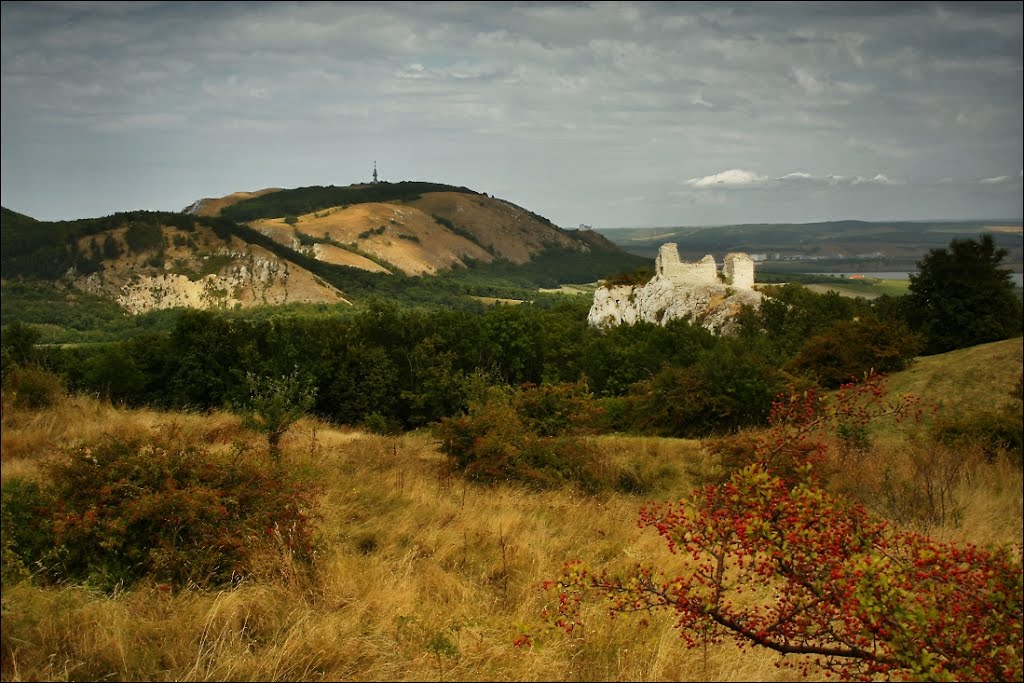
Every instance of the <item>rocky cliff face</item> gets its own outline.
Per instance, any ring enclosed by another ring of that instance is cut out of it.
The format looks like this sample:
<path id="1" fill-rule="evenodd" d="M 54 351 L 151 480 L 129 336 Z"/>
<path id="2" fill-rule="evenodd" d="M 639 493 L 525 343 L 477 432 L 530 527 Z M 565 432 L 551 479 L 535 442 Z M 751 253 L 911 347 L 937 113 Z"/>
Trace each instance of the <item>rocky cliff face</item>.
<path id="1" fill-rule="evenodd" d="M 713 258 L 709 255 L 695 264 L 680 263 L 675 243 L 661 246 L 656 262 L 656 275 L 647 284 L 640 286 L 629 285 L 598 288 L 587 321 L 594 327 L 605 327 L 644 321 L 663 325 L 671 320 L 682 319 L 721 335 L 735 332 L 735 319 L 743 305 L 760 306 L 763 295 L 752 288 L 754 279 L 752 261 L 743 254 L 729 254 L 726 258 L 727 267 L 720 278 Z"/>
<path id="2" fill-rule="evenodd" d="M 160 228 L 162 244 L 159 261 L 153 262 L 154 251 L 131 252 L 124 241 L 124 228 L 112 231 L 110 239 L 118 242 L 122 256 L 102 261 L 102 270 L 82 276 L 72 271 L 67 276 L 78 289 L 113 299 L 128 313 L 135 314 L 153 310 L 181 307 L 204 309 L 228 309 L 258 305 L 275 305 L 297 302 L 349 303 L 341 292 L 308 271 L 276 256 L 262 247 L 245 243 L 235 238 L 225 241 L 217 237 L 207 227 L 185 232 L 166 226 Z M 80 248 L 90 249 L 87 238 Z"/>

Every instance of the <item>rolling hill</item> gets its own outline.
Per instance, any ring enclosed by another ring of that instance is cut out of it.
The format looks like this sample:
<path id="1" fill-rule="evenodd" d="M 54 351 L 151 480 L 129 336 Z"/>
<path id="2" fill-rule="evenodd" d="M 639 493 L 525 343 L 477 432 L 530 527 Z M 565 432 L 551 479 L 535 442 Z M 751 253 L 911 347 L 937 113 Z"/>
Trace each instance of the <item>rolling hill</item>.
<path id="1" fill-rule="evenodd" d="M 591 281 L 647 263 L 646 258 L 629 254 L 599 234 L 584 230 L 565 230 L 525 208 L 467 188 L 423 182 L 404 182 L 236 192 L 225 197 L 200 199 L 179 213 L 137 211 L 78 221 L 42 222 L 6 209 L 2 210 L 2 278 L 43 280 L 65 288 L 109 299 L 131 314 L 176 307 L 228 308 L 295 303 L 350 303 L 376 295 L 400 296 L 411 289 L 457 296 L 521 294 L 541 288 Z"/>

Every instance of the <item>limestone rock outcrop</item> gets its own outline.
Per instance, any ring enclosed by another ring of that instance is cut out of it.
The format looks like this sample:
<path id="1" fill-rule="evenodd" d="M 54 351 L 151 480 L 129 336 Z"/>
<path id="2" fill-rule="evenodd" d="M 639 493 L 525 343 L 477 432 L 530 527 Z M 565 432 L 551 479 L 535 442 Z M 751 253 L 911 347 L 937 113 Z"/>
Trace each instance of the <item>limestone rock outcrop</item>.
<path id="1" fill-rule="evenodd" d="M 286 304 L 293 302 L 316 302 L 349 303 L 339 290 L 304 269 L 295 267 L 259 246 L 241 248 L 235 246 L 221 248 L 206 258 L 214 260 L 213 271 L 202 275 L 201 270 L 209 267 L 202 259 L 172 258 L 177 252 L 171 252 L 162 267 L 144 266 L 138 262 L 98 272 L 76 280 L 76 286 L 84 291 L 113 298 L 123 310 L 132 315 L 154 310 L 182 307 L 201 309 L 231 309 L 241 306 Z M 134 257 L 139 261 L 147 255 Z"/>
<path id="2" fill-rule="evenodd" d="M 661 246 L 656 262 L 655 276 L 643 286 L 627 285 L 600 288 L 595 292 L 593 304 L 588 315 L 589 324 L 596 327 L 605 327 L 644 321 L 665 325 L 669 320 L 684 319 L 717 334 L 731 334 L 735 328 L 735 318 L 743 305 L 760 306 L 763 295 L 754 289 L 754 265 L 749 256 L 740 252 L 726 255 L 720 277 L 714 258 L 710 254 L 694 264 L 680 261 L 676 244 L 669 243 Z"/>

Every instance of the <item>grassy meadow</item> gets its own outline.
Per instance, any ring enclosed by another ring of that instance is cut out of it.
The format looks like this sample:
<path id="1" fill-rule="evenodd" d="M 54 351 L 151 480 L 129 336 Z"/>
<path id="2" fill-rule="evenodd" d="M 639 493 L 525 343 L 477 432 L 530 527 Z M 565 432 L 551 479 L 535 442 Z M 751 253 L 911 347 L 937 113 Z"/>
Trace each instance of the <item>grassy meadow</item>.
<path id="1" fill-rule="evenodd" d="M 808 284 L 806 288 L 818 293 L 825 293 L 829 291 L 833 291 L 841 295 L 851 297 L 862 297 L 866 299 L 873 299 L 883 295 L 898 297 L 907 294 L 909 290 L 909 279 L 883 279 L 872 277 L 868 275 L 861 279 L 846 278 L 835 284 Z"/>
<path id="2" fill-rule="evenodd" d="M 586 608 L 584 628 L 569 635 L 545 626 L 539 614 L 551 598 L 539 586 L 557 576 L 565 561 L 578 558 L 595 567 L 624 570 L 640 560 L 670 570 L 679 563 L 655 532 L 636 528 L 637 511 L 645 501 L 684 497 L 714 463 L 699 441 L 614 435 L 595 437 L 605 468 L 640 472 L 648 488 L 644 495 L 614 492 L 592 495 L 568 489 L 537 492 L 512 484 L 482 487 L 450 474 L 436 441 L 427 430 L 388 438 L 303 418 L 281 441 L 287 467 L 309 472 L 322 487 L 318 528 L 323 544 L 312 572 L 301 570 L 285 552 L 268 553 L 256 574 L 231 588 L 170 590 L 155 582 L 108 594 L 84 586 L 40 587 L 27 579 L 3 585 L 2 680 L 449 680 L 616 680 L 787 681 L 800 679 L 775 653 L 725 642 L 691 650 L 681 642 L 670 614 L 655 615 L 645 627 L 628 615 L 610 619 L 600 603 Z M 1019 543 L 1024 529 L 1022 470 L 1001 454 L 990 459 L 971 449 L 942 449 L 921 445 L 918 427 L 889 427 L 883 443 L 851 460 L 836 462 L 833 486 L 870 503 L 878 513 L 918 527 L 946 542 Z M 164 431 L 217 453 L 247 442 L 254 457 L 265 457 L 265 441 L 243 429 L 238 417 L 226 413 L 190 414 L 127 409 L 86 397 L 68 395 L 51 408 L 35 411 L 16 409 L 4 398 L 0 447 L 3 480 L 40 478 L 43 461 L 106 435 L 144 435 Z M 1008 397 L 1021 371 L 1020 338 L 919 360 L 889 380 L 890 394 L 935 397 L 946 411 L 993 406 Z M 918 516 L 880 493 L 893 476 L 920 477 L 921 461 L 957 462 L 949 491 L 950 515 Z M 514 644 L 521 635 L 531 635 L 532 646 Z"/>

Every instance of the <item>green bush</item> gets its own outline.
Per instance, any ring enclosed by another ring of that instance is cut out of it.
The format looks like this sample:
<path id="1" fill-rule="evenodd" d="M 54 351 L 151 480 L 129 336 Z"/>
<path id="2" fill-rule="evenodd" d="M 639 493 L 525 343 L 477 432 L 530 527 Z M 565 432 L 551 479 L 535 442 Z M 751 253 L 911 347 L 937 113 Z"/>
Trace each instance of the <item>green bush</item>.
<path id="1" fill-rule="evenodd" d="M 277 377 L 257 375 L 251 372 L 247 373 L 245 380 L 249 395 L 245 402 L 237 407 L 242 416 L 244 426 L 266 435 L 268 443 L 269 454 L 272 461 L 279 462 L 281 457 L 280 441 L 289 428 L 314 406 L 317 389 L 314 379 L 306 374 L 300 374 L 297 368 L 291 373 Z"/>
<path id="2" fill-rule="evenodd" d="M 37 482 L 15 478 L 5 481 L 0 492 L 0 527 L 2 531 L 2 556 L 0 562 L 3 583 L 23 578 L 31 574 L 33 559 L 42 557 L 52 545 L 52 531 L 48 513 L 53 503 L 51 495 L 43 491 Z"/>
<path id="3" fill-rule="evenodd" d="M 6 381 L 7 373 L 16 367 L 30 365 L 36 360 L 36 354 L 35 345 L 39 342 L 41 335 L 37 329 L 18 320 L 3 326 L 0 332 L 0 352 L 2 356 L 2 378 Z M 9 304 L 8 292 L 4 292 L 4 302 Z"/>
<path id="4" fill-rule="evenodd" d="M 888 373 L 904 369 L 923 348 L 922 336 L 913 333 L 903 321 L 884 321 L 869 315 L 859 319 L 839 321 L 823 333 L 813 336 L 802 345 L 789 367 L 793 371 L 807 374 L 815 379 L 822 387 L 834 389 L 845 383 L 859 379 L 869 372 Z"/>
<path id="5" fill-rule="evenodd" d="M 32 410 L 38 410 L 53 407 L 64 393 L 64 386 L 60 377 L 40 367 L 33 365 L 26 366 L 14 366 L 6 374 L 4 378 L 4 389 L 14 394 L 13 405 L 18 408 Z"/>
<path id="6" fill-rule="evenodd" d="M 162 251 L 164 247 L 163 231 L 158 222 L 138 221 L 132 221 L 124 234 L 125 241 L 132 252 L 137 253 L 153 250 Z"/>
<path id="7" fill-rule="evenodd" d="M 441 441 L 441 450 L 449 459 L 450 466 L 468 479 L 481 482 L 516 481 L 534 488 L 548 488 L 574 483 L 590 493 L 614 485 L 594 444 L 582 436 L 591 430 L 593 406 L 583 383 L 565 385 L 527 386 L 515 391 L 495 391 L 480 404 L 472 407 L 468 415 L 444 418 L 434 428 L 434 433 Z"/>
<path id="8" fill-rule="evenodd" d="M 629 430 L 640 433 L 679 438 L 700 438 L 731 433 L 739 429 L 765 424 L 774 398 L 786 385 L 787 377 L 741 346 L 723 340 L 718 345 L 703 353 L 697 363 L 689 367 L 666 365 L 649 379 L 634 383 L 626 397 L 629 413 Z"/>
<path id="9" fill-rule="evenodd" d="M 316 548 L 312 518 L 314 487 L 309 483 L 241 458 L 243 451 L 229 459 L 159 435 L 153 438 L 109 438 L 74 449 L 46 466 L 46 484 L 40 487 L 15 479 L 4 482 L 2 508 L 5 570 L 23 565 L 43 584 L 85 583 L 108 591 L 132 585 L 145 578 L 178 586 L 212 587 L 236 582 L 257 570 L 260 553 L 283 552 L 305 565 L 312 562 Z"/>
<path id="10" fill-rule="evenodd" d="M 1024 462 L 1022 458 L 1022 447 L 1024 447 L 1024 421 L 1019 403 L 1015 406 L 1008 405 L 992 410 L 980 410 L 940 417 L 933 426 L 933 435 L 938 442 L 950 447 L 980 447 L 988 460 L 993 460 L 999 451 L 1006 451 L 1017 464 Z"/>
<path id="11" fill-rule="evenodd" d="M 600 415 L 600 411 L 589 392 L 586 382 L 580 382 L 543 385 L 525 384 L 513 396 L 513 406 L 515 411 L 525 422 L 527 429 L 544 437 L 550 437 L 565 434 L 578 434 L 591 433 Z"/>
<path id="12" fill-rule="evenodd" d="M 609 288 L 620 286 L 642 286 L 647 284 L 654 276 L 654 272 L 651 266 L 645 264 L 630 272 L 617 273 L 603 280 L 603 286 Z"/>

